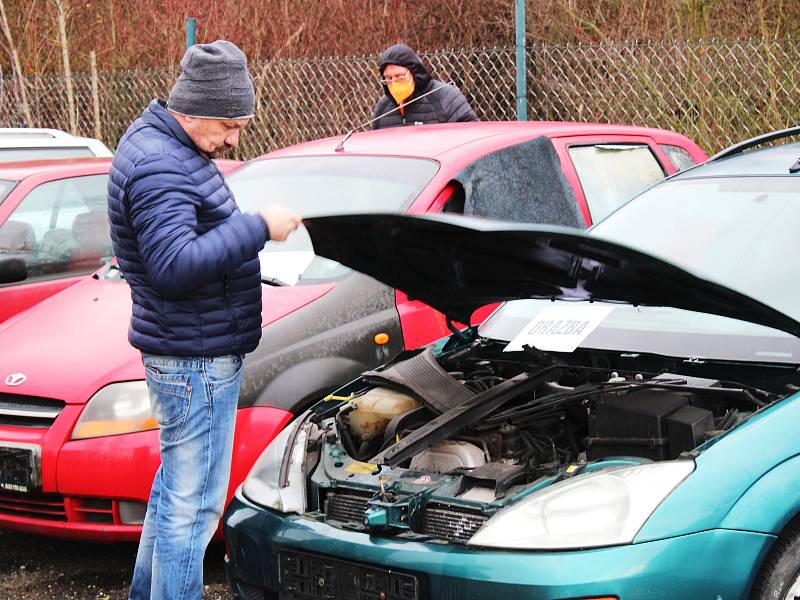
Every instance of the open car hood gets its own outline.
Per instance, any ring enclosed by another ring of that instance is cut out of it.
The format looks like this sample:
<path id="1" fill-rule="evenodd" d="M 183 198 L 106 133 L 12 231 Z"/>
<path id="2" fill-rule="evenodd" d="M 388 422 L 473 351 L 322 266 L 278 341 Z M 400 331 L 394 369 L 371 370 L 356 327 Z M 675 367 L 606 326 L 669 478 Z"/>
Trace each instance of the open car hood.
<path id="1" fill-rule="evenodd" d="M 444 313 L 455 322 L 468 323 L 474 310 L 487 304 L 517 299 L 536 298 L 622 302 L 634 305 L 667 306 L 739 319 L 781 330 L 800 337 L 800 323 L 753 298 L 692 274 L 666 261 L 627 247 L 571 229 L 561 227 L 510 223 L 455 216 L 418 216 L 399 214 L 363 214 L 308 218 L 304 223 L 311 237 L 316 254 L 339 262 L 400 290 Z"/>

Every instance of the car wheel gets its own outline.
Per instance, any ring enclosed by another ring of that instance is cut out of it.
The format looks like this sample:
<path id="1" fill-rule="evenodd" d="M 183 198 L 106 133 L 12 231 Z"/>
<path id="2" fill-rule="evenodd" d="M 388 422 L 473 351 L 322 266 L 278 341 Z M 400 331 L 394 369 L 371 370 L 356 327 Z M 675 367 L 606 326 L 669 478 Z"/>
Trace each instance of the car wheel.
<path id="1" fill-rule="evenodd" d="M 751 600 L 800 600 L 800 522 L 795 522 L 782 533 L 767 556 L 756 579 L 751 596 Z"/>

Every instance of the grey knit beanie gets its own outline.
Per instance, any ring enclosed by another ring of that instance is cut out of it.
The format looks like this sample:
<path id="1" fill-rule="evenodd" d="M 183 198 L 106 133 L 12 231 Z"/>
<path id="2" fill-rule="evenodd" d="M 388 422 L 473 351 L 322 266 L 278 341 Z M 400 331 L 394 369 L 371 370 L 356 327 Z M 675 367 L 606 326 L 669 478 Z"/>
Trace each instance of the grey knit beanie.
<path id="1" fill-rule="evenodd" d="M 181 72 L 169 95 L 167 108 L 183 115 L 205 118 L 228 119 L 252 118 L 254 110 L 254 88 L 247 69 L 247 60 L 243 52 L 233 43 L 223 40 L 218 40 L 211 43 L 193 45 L 186 51 L 180 63 Z"/>

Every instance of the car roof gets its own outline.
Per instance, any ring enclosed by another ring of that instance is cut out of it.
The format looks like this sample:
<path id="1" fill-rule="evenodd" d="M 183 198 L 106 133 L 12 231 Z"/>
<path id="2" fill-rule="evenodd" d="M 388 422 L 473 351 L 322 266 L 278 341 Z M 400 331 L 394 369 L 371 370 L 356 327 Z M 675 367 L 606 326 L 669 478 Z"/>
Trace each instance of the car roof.
<path id="1" fill-rule="evenodd" d="M 7 180 L 20 180 L 30 176 L 44 173 L 51 174 L 69 174 L 82 168 L 103 165 L 111 165 L 111 158 L 76 158 L 74 159 L 46 159 L 38 160 L 0 163 L 0 179 Z"/>
<path id="2" fill-rule="evenodd" d="M 681 173 L 672 179 L 685 179 L 699 177 L 712 177 L 752 175 L 759 176 L 775 175 L 796 176 L 789 173 L 789 168 L 796 164 L 800 158 L 800 142 L 796 142 L 746 151 L 726 157 L 710 161 Z"/>
<path id="3" fill-rule="evenodd" d="M 67 132 L 61 130 L 49 128 L 31 128 L 23 127 L 15 128 L 9 127 L 7 128 L 0 128 L 0 140 L 5 140 L 9 138 L 18 138 L 20 137 L 32 139 L 52 139 L 56 138 L 63 139 L 69 139 L 74 137 Z"/>
<path id="4" fill-rule="evenodd" d="M 46 159 L 10 162 L 0 162 L 0 180 L 20 180 L 33 175 L 45 174 L 68 175 L 74 172 L 88 167 L 101 166 L 111 167 L 112 157 L 88 157 L 86 158 L 56 159 Z M 245 163 L 243 161 L 231 159 L 217 159 L 215 162 L 222 173 L 226 174 Z"/>
<path id="5" fill-rule="evenodd" d="M 87 147 L 94 146 L 101 143 L 97 140 L 90 138 L 84 138 L 71 136 L 54 138 L 50 137 L 18 136 L 10 135 L 8 136 L 0 136 L 0 147 L 5 148 L 32 148 Z"/>
<path id="6" fill-rule="evenodd" d="M 93 138 L 64 135 L 27 134 L 18 134 L 13 131 L 5 133 L 0 129 L 0 149 L 65 148 L 87 148 L 97 157 L 109 157 L 113 155 L 110 149 L 99 140 Z"/>
<path id="7" fill-rule="evenodd" d="M 259 158 L 269 158 L 295 156 L 349 154 L 372 154 L 431 158 L 435 158 L 458 147 L 492 138 L 502 147 L 502 137 L 514 138 L 521 134 L 546 136 L 551 138 L 576 136 L 607 135 L 650 136 L 665 144 L 689 139 L 677 133 L 665 130 L 633 126 L 587 123 L 537 121 L 517 121 L 493 122 L 481 122 L 401 127 L 354 133 L 344 144 L 344 151 L 336 153 L 334 149 L 345 137 L 345 133 L 300 144 L 274 151 Z"/>

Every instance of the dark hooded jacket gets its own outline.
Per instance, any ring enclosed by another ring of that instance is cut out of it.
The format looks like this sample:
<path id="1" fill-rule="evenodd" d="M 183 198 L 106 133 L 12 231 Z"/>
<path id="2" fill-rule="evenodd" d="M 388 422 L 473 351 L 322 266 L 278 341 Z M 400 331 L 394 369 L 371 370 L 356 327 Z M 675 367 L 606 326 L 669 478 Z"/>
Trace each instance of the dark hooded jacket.
<path id="1" fill-rule="evenodd" d="M 384 51 L 380 59 L 380 74 L 382 78 L 385 67 L 391 64 L 407 67 L 413 75 L 415 82 L 414 94 L 405 101 L 407 103 L 434 89 L 443 88 L 405 107 L 402 115 L 399 110 L 387 115 L 386 113 L 398 107 L 397 103 L 391 95 L 386 85 L 384 85 L 385 95 L 379 99 L 373 110 L 373 119 L 385 115 L 373 123 L 373 129 L 379 129 L 399 126 L 470 121 L 479 121 L 464 95 L 456 87 L 433 79 L 422 63 L 418 55 L 408 46 L 399 43 Z"/>

